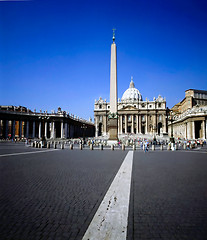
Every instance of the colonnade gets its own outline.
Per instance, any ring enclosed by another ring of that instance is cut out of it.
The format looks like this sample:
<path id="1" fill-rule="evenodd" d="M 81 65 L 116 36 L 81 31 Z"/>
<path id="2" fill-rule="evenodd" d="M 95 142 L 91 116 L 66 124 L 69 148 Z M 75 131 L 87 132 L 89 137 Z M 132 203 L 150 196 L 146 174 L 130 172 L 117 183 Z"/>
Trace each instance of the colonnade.
<path id="1" fill-rule="evenodd" d="M 162 130 L 162 131 L 166 133 L 167 132 L 166 125 L 166 119 L 165 115 L 158 115 L 162 117 L 159 119 L 160 118 L 156 115 L 148 114 L 139 115 L 141 114 L 120 114 L 118 124 L 119 134 L 125 134 L 129 133 L 138 134 L 149 134 L 158 133 L 159 135 L 161 128 Z"/>
<path id="2" fill-rule="evenodd" d="M 57 117 L 47 118 L 35 116 L 31 117 L 26 116 L 12 115 L 9 114 L 5 115 L 0 115 L 0 139 L 29 138 L 40 138 L 45 137 L 46 139 L 63 138 L 68 139 L 66 138 L 89 137 L 93 137 L 95 132 L 93 123 L 83 122 L 65 117 Z"/>
<path id="3" fill-rule="evenodd" d="M 173 133 L 174 137 L 178 138 L 193 139 L 198 139 L 198 138 L 202 139 L 206 139 L 207 137 L 207 120 L 203 118 L 204 119 L 198 120 L 196 120 L 190 119 L 181 123 L 173 123 Z M 172 123 L 169 126 L 169 132 L 171 132 Z"/>

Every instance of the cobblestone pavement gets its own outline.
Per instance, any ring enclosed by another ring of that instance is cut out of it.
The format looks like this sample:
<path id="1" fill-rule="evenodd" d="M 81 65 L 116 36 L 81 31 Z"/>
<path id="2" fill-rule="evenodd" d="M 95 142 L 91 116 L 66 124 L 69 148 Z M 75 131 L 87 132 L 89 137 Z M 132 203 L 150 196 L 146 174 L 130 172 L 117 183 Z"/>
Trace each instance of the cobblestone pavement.
<path id="1" fill-rule="evenodd" d="M 207 239 L 207 153 L 177 152 L 164 152 L 160 153 L 150 152 L 148 153 L 134 153 L 134 160 L 132 184 L 130 204 L 130 211 L 128 233 L 128 239 L 139 239 L 143 240 L 147 239 L 178 240 L 176 239 L 197 240 L 203 240 Z"/>
<path id="2" fill-rule="evenodd" d="M 81 239 L 94 214 L 118 170 L 127 152 L 117 151 L 114 159 L 114 152 L 108 151 L 100 153 L 99 151 L 80 151 L 58 150 L 53 152 L 3 157 L 0 158 L 0 186 L 1 190 L 0 207 L 1 224 L 0 231 L 0 239 L 6 240 L 7 239 L 25 240 L 36 239 L 72 239 Z"/>
<path id="3" fill-rule="evenodd" d="M 81 240 L 96 211 L 126 155 L 128 151 L 73 150 L 65 149 L 52 151 L 0 157 L 0 214 L 1 218 L 0 225 L 0 239 L 7 240 L 60 239 Z M 134 154 L 128 228 L 128 240 L 139 240 L 152 239 L 169 240 L 174 239 L 203 240 L 207 239 L 207 154 L 204 147 L 201 152 L 181 151 L 173 152 L 159 151 L 144 153 L 138 150 Z M 26 147 L 22 144 L 0 143 L 0 155 L 12 153 L 43 151 L 39 149 Z"/>

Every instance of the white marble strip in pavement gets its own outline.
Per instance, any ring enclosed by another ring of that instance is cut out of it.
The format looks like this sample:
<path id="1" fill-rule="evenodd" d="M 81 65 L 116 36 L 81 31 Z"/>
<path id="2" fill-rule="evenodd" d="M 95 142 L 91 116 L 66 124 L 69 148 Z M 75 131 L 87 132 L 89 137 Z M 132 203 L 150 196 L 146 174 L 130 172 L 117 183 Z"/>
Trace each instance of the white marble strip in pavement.
<path id="1" fill-rule="evenodd" d="M 127 234 L 128 217 L 130 194 L 131 181 L 133 158 L 133 151 L 129 151 L 124 160 L 110 187 L 105 196 L 98 209 L 87 230 L 82 240 L 126 240 Z"/>
<path id="2" fill-rule="evenodd" d="M 59 149 L 52 149 L 50 150 L 44 150 L 40 151 L 28 152 L 14 153 L 10 154 L 6 154 L 0 155 L 0 157 L 11 156 L 21 155 L 26 154 L 31 154 L 38 153 L 47 152 L 61 150 Z"/>

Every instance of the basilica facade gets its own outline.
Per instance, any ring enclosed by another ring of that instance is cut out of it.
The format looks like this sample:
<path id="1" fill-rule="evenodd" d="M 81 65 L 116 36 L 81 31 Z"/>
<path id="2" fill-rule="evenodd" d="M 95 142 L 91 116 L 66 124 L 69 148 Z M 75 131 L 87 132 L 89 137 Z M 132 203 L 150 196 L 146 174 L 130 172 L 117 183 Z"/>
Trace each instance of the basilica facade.
<path id="1" fill-rule="evenodd" d="M 137 137 L 154 137 L 158 135 L 167 135 L 167 116 L 166 99 L 160 96 L 160 95 L 152 100 L 147 99 L 144 101 L 141 94 L 138 89 L 136 89 L 132 77 L 130 82 L 129 87 L 123 94 L 122 98 L 118 100 L 117 104 L 118 136 L 120 138 L 124 137 L 129 135 Z M 96 137 L 102 136 L 108 138 L 108 118 L 110 111 L 110 103 L 100 97 L 99 100 L 95 100 L 94 111 L 94 121 L 95 125 Z"/>

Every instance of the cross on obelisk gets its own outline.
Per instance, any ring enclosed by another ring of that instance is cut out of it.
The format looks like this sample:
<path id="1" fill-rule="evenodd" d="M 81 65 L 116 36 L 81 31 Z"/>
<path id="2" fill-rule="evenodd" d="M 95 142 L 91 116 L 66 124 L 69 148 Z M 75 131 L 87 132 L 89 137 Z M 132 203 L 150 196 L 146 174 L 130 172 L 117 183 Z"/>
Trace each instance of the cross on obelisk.
<path id="1" fill-rule="evenodd" d="M 113 42 L 111 45 L 111 54 L 110 73 L 110 112 L 108 117 L 109 123 L 108 121 L 109 135 L 109 140 L 113 140 L 114 141 L 118 140 L 118 133 L 117 135 L 118 130 L 118 126 L 117 109 L 117 57 L 116 53 L 115 34 L 115 29 L 113 29 Z"/>

